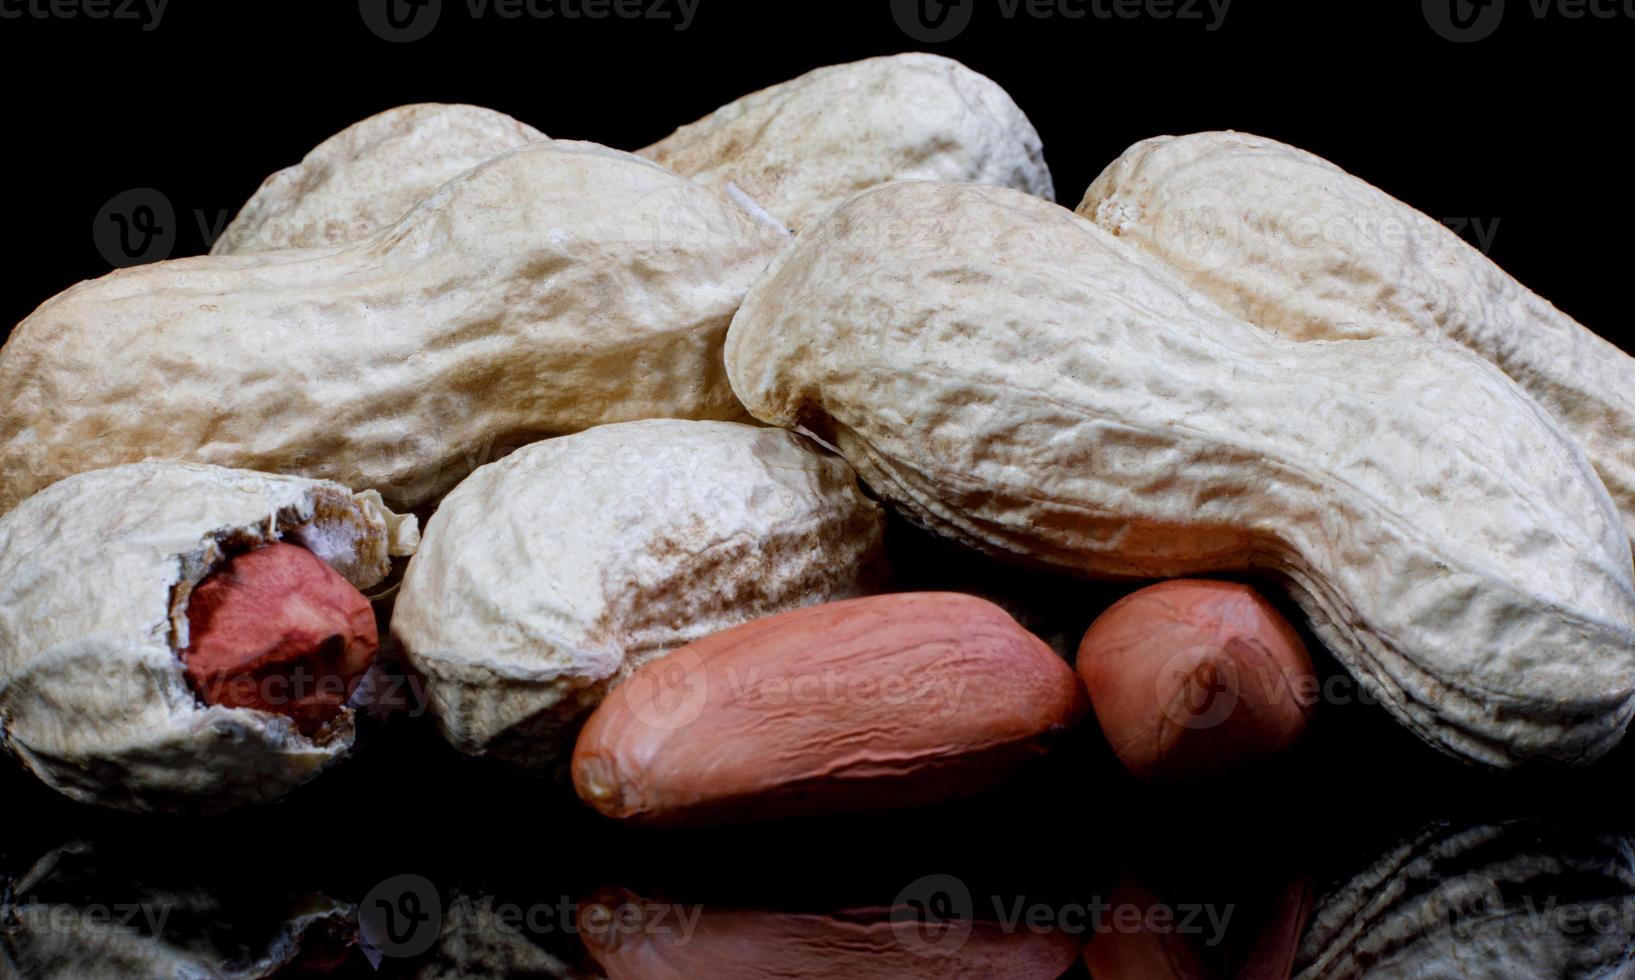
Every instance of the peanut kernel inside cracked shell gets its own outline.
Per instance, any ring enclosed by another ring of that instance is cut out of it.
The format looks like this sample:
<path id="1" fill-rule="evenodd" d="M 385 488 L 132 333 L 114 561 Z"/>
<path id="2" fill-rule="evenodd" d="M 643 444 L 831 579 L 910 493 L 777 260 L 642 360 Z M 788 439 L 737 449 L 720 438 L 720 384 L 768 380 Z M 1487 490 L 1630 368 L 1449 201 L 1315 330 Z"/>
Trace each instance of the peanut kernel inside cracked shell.
<path id="1" fill-rule="evenodd" d="M 313 735 L 339 715 L 378 651 L 378 633 L 371 603 L 328 564 L 306 549 L 291 544 L 276 543 L 228 558 L 193 588 L 186 608 L 190 640 L 181 655 L 190 685 L 205 704 L 264 711 L 288 716 L 304 734 Z"/>
<path id="2" fill-rule="evenodd" d="M 1192 782 L 1224 777 L 1272 758 L 1293 746 L 1307 727 L 1316 688 L 1315 672 L 1304 644 L 1290 623 L 1255 589 L 1237 583 L 1203 580 L 1179 580 L 1157 584 L 1124 597 L 1093 623 L 1080 645 L 1077 669 L 1087 685 L 1098 722 L 1118 758 L 1131 773 L 1151 782 Z"/>

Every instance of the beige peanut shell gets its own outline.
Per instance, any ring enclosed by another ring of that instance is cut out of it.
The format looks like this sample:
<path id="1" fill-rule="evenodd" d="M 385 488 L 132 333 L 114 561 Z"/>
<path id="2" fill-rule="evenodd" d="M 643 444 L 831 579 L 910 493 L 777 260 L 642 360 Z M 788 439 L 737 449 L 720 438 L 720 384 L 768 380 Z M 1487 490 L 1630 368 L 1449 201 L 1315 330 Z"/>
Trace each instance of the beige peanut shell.
<path id="1" fill-rule="evenodd" d="M 578 725 L 609 689 L 646 662 L 709 634 L 760 616 L 866 592 L 882 572 L 884 511 L 861 493 L 851 467 L 804 437 L 780 430 L 723 422 L 651 420 L 602 427 L 530 446 L 473 474 L 446 498 L 433 518 L 397 599 L 392 626 L 412 665 L 425 676 L 430 705 L 449 741 L 461 752 L 490 755 L 540 768 L 565 759 Z"/>
<path id="2" fill-rule="evenodd" d="M 22 321 L 0 353 L 0 514 L 29 494 L 72 473 L 151 458 L 179 459 L 318 478 L 379 490 L 391 505 L 406 509 L 434 501 L 477 466 L 518 445 L 608 422 L 651 417 L 744 418 L 725 378 L 720 349 L 732 313 L 784 238 L 716 193 L 642 159 L 591 144 L 547 143 L 512 151 L 454 180 L 395 226 L 370 239 L 345 247 L 185 259 L 132 268 L 71 288 Z"/>
<path id="3" fill-rule="evenodd" d="M 1039 136 L 1021 109 L 997 83 L 953 60 L 931 54 L 909 53 L 823 68 L 741 98 L 640 151 L 642 155 L 714 186 L 736 185 L 791 229 L 803 228 L 854 193 L 888 181 L 908 179 L 962 181 L 1007 186 L 1053 200 L 1054 190 Z"/>
<path id="4" fill-rule="evenodd" d="M 1183 284 L 1158 261 L 1067 210 L 1007 189 L 907 181 L 860 194 L 799 237 L 752 290 L 730 331 L 725 357 L 735 390 L 757 418 L 782 426 L 803 425 L 840 449 L 870 487 L 922 525 L 988 551 L 1084 574 L 1144 579 L 1252 569 L 1280 577 L 1322 640 L 1375 698 L 1427 742 L 1462 759 L 1502 767 L 1544 760 L 1578 765 L 1602 755 L 1619 741 L 1635 707 L 1635 593 L 1628 540 L 1616 510 L 1583 453 L 1540 406 L 1491 364 L 1451 346 L 1410 339 L 1301 344 L 1279 339 L 1226 313 Z"/>
<path id="5" fill-rule="evenodd" d="M 268 176 L 211 248 L 211 254 L 245 254 L 276 249 L 342 245 L 366 238 L 395 223 L 449 180 L 507 151 L 549 138 L 543 133 L 503 113 L 477 106 L 428 103 L 397 107 L 360 121 L 321 143 L 299 163 Z"/>
<path id="6" fill-rule="evenodd" d="M 1149 139 L 1130 148 L 1090 186 L 1078 211 L 1127 243 L 1163 261 L 1187 283 L 1242 319 L 1293 341 L 1417 337 L 1460 345 L 1498 366 L 1556 417 L 1585 450 L 1617 504 L 1629 533 L 1635 537 L 1635 360 L 1531 291 L 1446 226 L 1318 156 L 1272 140 L 1231 131 Z M 1470 428 L 1482 425 L 1480 417 L 1461 421 Z"/>
<path id="7" fill-rule="evenodd" d="M 279 798 L 343 755 L 352 743 L 350 710 L 317 738 L 306 738 L 282 714 L 204 706 L 189 686 L 179 652 L 188 645 L 186 608 L 190 590 L 230 551 L 282 540 L 311 549 L 359 589 L 378 583 L 391 569 L 391 556 L 411 554 L 419 538 L 415 518 L 393 515 L 373 492 L 355 494 L 333 483 L 181 463 L 144 463 L 81 474 L 54 484 L 0 519 L 0 728 L 6 748 L 47 785 L 79 801 L 138 811 L 212 811 Z"/>

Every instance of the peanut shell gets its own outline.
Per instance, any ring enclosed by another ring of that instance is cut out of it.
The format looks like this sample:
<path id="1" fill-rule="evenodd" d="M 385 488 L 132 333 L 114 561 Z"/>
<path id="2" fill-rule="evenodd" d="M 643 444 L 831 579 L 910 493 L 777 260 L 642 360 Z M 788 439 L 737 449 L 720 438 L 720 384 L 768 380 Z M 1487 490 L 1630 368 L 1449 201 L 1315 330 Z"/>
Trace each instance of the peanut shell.
<path id="1" fill-rule="evenodd" d="M 603 427 L 534 445 L 479 470 L 450 494 L 428 524 L 424 543 L 406 575 L 391 623 L 413 666 L 424 675 L 431 707 L 449 741 L 463 753 L 493 755 L 525 766 L 546 767 L 565 758 L 579 724 L 609 690 L 640 666 L 677 647 L 759 616 L 868 591 L 882 571 L 884 512 L 860 492 L 852 468 L 802 436 L 734 423 L 651 420 Z"/>
<path id="2" fill-rule="evenodd" d="M 132 268 L 69 289 L 21 323 L 0 352 L 0 514 L 39 488 L 72 473 L 151 458 L 178 459 L 314 477 L 378 490 L 400 510 L 433 502 L 478 465 L 526 443 L 612 421 L 654 417 L 743 418 L 726 379 L 720 352 L 730 315 L 783 239 L 714 192 L 638 158 L 590 144 L 546 143 L 510 152 L 454 180 L 396 225 L 371 239 L 345 247 L 185 259 Z"/>
<path id="3" fill-rule="evenodd" d="M 187 602 L 191 588 L 230 552 L 278 540 L 299 544 L 320 556 L 360 590 L 377 583 L 391 570 L 390 556 L 412 554 L 418 535 L 415 519 L 390 514 L 373 492 L 355 494 L 336 484 L 183 463 L 144 463 L 80 474 L 55 484 L 0 519 L 0 730 L 6 748 L 47 785 L 77 800 L 136 811 L 212 811 L 280 797 L 342 756 L 353 742 L 349 710 L 320 735 L 308 739 L 283 714 L 203 705 L 189 685 L 179 651 L 188 647 Z"/>
<path id="4" fill-rule="evenodd" d="M 1280 336 L 1296 340 L 1345 340 L 1415 336 L 1459 345 L 1495 364 L 1553 414 L 1585 450 L 1618 506 L 1627 530 L 1635 537 L 1635 360 L 1535 294 L 1444 225 L 1314 154 L 1271 140 L 1229 131 L 1150 139 L 1131 147 L 1090 186 L 1078 212 L 1170 266 L 1182 279 L 1233 314 Z"/>
<path id="5" fill-rule="evenodd" d="M 1012 190 L 910 181 L 866 191 L 805 232 L 753 288 L 730 331 L 725 355 L 735 391 L 758 419 L 809 429 L 841 451 L 872 489 L 922 525 L 996 554 L 1102 577 L 1163 578 L 1252 570 L 1280 578 L 1320 638 L 1385 708 L 1430 744 L 1467 761 L 1504 768 L 1534 761 L 1585 764 L 1617 745 L 1635 707 L 1635 585 L 1623 523 L 1586 457 L 1545 411 L 1490 363 L 1448 345 L 1404 338 L 1304 344 L 1279 339 L 1226 313 L 1187 287 L 1159 262 L 1069 211 Z"/>
<path id="6" fill-rule="evenodd" d="M 210 249 L 212 254 L 245 254 L 276 249 L 340 245 L 365 239 L 394 224 L 449 180 L 507 151 L 549 137 L 505 114 L 477 106 L 428 103 L 397 107 L 360 121 L 321 143 L 299 163 L 269 175 Z"/>
<path id="7" fill-rule="evenodd" d="M 929 54 L 909 53 L 823 68 L 741 98 L 640 151 L 642 155 L 713 186 L 736 185 L 787 226 L 798 231 L 854 193 L 890 180 L 929 179 L 1002 185 L 1053 199 L 1055 191 L 1036 130 L 1010 96 L 997 83 L 951 59 Z"/>

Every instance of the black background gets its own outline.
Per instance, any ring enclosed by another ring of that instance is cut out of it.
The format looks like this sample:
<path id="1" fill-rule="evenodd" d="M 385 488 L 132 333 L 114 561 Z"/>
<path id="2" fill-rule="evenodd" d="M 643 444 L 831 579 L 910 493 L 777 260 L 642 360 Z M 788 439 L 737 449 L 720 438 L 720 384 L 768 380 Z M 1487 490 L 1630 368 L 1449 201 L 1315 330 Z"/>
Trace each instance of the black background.
<path id="1" fill-rule="evenodd" d="M 1088 182 L 1129 144 L 1152 135 L 1233 127 L 1291 142 L 1320 154 L 1433 216 L 1496 227 L 1490 255 L 1513 275 L 1610 340 L 1629 346 L 1628 135 L 1635 19 L 1537 18 L 1518 0 L 1492 38 L 1456 45 L 1431 30 L 1420 3 L 1234 0 L 1219 30 L 1180 20 L 1002 18 L 1000 0 L 976 0 L 972 25 L 952 43 L 923 45 L 900 31 L 888 1 L 702 0 L 687 31 L 670 21 L 471 18 L 465 0 L 446 0 L 439 25 L 426 40 L 393 45 L 369 32 L 354 0 L 172 0 L 155 31 L 125 20 L 0 19 L 0 73 L 5 95 L 3 331 L 62 288 L 110 271 L 93 238 L 93 223 L 108 200 L 135 187 L 158 189 L 177 209 L 176 257 L 207 251 L 210 227 L 223 225 L 264 178 L 347 125 L 392 106 L 423 101 L 469 102 L 502 110 L 552 135 L 636 150 L 738 96 L 824 65 L 919 48 L 955 57 L 1004 85 L 1040 130 L 1062 204 L 1075 206 Z M 278 808 L 218 821 L 163 821 L 90 813 L 56 798 L 6 766 L 0 784 L 8 828 L 0 858 L 20 868 L 66 840 L 88 839 L 177 873 L 292 883 L 356 897 L 391 873 L 425 873 L 442 884 L 476 878 L 535 895 L 577 894 L 600 884 L 646 884 L 683 892 L 733 880 L 759 904 L 881 901 L 916 875 L 956 869 L 977 888 L 1062 896 L 1105 887 L 1133 841 L 1228 867 L 1341 866 L 1427 818 L 1497 818 L 1536 810 L 1574 821 L 1608 814 L 1632 766 L 1627 748 L 1593 771 L 1505 780 L 1450 768 L 1366 705 L 1333 710 L 1293 761 L 1255 781 L 1196 794 L 1145 794 L 1123 777 L 1088 736 L 1011 791 L 943 812 L 710 837 L 644 837 L 606 828 L 543 788 L 455 760 L 421 719 L 402 723 L 396 735 Z M 1086 622 L 1114 593 L 1086 585 L 1080 610 Z"/>
<path id="2" fill-rule="evenodd" d="M 969 28 L 950 44 L 921 45 L 898 29 L 888 0 L 834 0 L 826 3 L 702 0 L 687 31 L 670 21 L 471 18 L 466 0 L 447 0 L 436 28 L 422 41 L 392 45 L 370 33 L 354 0 L 284 0 L 278 3 L 171 0 L 157 29 L 145 33 L 136 21 L 0 19 L 0 68 L 6 107 L 7 262 L 0 283 L 0 324 L 11 325 L 62 288 L 109 271 L 90 233 L 100 208 L 121 191 L 149 186 L 167 195 L 179 213 L 176 256 L 206 251 L 196 215 L 209 227 L 229 218 L 264 178 L 349 124 L 391 106 L 420 101 L 470 102 L 505 111 L 551 135 L 635 150 L 738 96 L 820 66 L 905 50 L 930 49 L 959 59 L 1003 84 L 1039 128 L 1062 203 L 1075 206 L 1088 182 L 1129 143 L 1159 134 L 1234 127 L 1313 150 L 1437 218 L 1499 222 L 1491 256 L 1514 275 L 1601 334 L 1625 342 L 1631 193 L 1624 143 L 1630 112 L 1629 57 L 1635 49 L 1635 19 L 1534 18 L 1529 2 L 1514 0 L 1497 32 L 1478 43 L 1454 44 L 1432 32 L 1420 3 L 1235 0 L 1216 32 L 1193 20 L 1124 19 L 1003 17 L 1001 0 L 976 0 Z"/>

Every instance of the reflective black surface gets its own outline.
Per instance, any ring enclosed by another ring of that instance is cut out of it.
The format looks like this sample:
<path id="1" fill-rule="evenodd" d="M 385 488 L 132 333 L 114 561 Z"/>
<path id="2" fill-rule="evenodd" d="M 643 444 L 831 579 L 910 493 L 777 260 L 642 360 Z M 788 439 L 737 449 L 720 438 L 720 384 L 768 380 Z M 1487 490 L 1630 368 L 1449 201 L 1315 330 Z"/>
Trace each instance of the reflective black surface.
<path id="1" fill-rule="evenodd" d="M 1620 819 L 1630 748 L 1583 772 L 1483 773 L 1446 761 L 1402 731 L 1314 646 L 1325 683 L 1312 730 L 1292 755 L 1246 778 L 1216 786 L 1152 789 L 1123 774 L 1091 723 L 1015 782 L 981 797 L 928 810 L 711 832 L 634 832 L 592 815 L 559 781 L 456 755 L 419 710 L 366 724 L 356 756 L 276 806 L 208 819 L 143 817 L 90 810 L 55 796 L 8 764 L 0 778 L 9 823 L 0 850 L 5 889 L 0 929 L 7 966 L 17 976 L 609 976 L 614 977 L 925 976 L 1136 976 L 1625 976 L 1635 915 L 1635 822 Z M 1070 637 L 1125 589 L 993 565 L 894 525 L 892 536 L 899 588 L 959 588 L 999 599 L 1046 636 Z"/>

